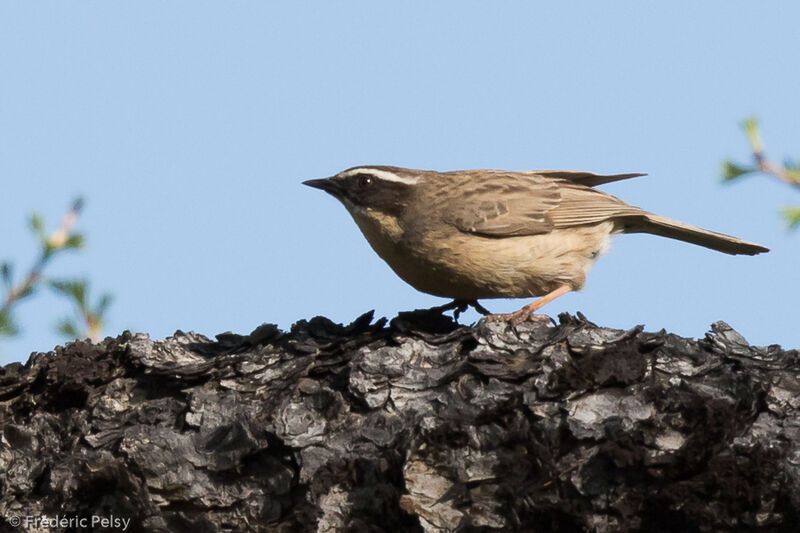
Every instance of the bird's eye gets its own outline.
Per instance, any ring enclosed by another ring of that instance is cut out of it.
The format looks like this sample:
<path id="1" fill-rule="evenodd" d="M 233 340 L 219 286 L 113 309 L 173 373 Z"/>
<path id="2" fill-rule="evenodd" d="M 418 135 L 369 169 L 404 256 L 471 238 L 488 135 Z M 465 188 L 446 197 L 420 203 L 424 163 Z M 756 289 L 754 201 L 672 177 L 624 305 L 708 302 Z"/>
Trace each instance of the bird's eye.
<path id="1" fill-rule="evenodd" d="M 358 176 L 358 186 L 361 188 L 366 188 L 372 185 L 373 183 L 373 177 L 365 174 L 363 174 Z"/>

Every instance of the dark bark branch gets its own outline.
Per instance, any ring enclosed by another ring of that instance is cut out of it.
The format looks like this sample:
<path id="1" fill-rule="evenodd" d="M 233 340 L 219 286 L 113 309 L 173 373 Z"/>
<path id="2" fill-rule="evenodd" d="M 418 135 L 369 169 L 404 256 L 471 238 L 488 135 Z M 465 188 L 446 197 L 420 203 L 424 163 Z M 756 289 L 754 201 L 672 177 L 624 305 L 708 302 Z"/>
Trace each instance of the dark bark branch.
<path id="1" fill-rule="evenodd" d="M 146 335 L 125 335 L 96 344 L 76 343 L 0 369 L 0 516 L 118 516 L 132 519 L 128 531 L 570 531 L 711 531 L 734 530 L 795 531 L 800 518 L 800 356 L 796 350 L 752 347 L 724 323 L 716 323 L 705 339 L 694 341 L 669 334 L 611 330 L 562 314 L 560 325 L 484 323 L 465 328 L 436 313 L 416 312 L 371 325 L 371 313 L 342 328 L 321 317 L 297 323 L 288 334 L 266 324 L 247 336 L 223 334 L 215 342 L 190 332 L 153 343 Z"/>

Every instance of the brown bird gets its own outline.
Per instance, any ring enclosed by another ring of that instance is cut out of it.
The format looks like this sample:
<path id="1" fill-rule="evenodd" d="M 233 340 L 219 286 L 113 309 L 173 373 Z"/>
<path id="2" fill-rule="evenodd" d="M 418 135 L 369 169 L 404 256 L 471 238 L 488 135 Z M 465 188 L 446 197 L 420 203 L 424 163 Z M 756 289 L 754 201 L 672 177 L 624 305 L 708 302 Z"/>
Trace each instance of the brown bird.
<path id="1" fill-rule="evenodd" d="M 422 292 L 455 300 L 443 308 L 465 309 L 467 304 L 488 315 L 477 299 L 543 296 L 515 313 L 491 317 L 516 322 L 528 319 L 537 308 L 568 292 L 581 289 L 595 260 L 607 250 L 612 233 L 647 233 L 673 238 L 729 254 L 756 255 L 769 249 L 731 236 L 695 227 L 645 211 L 593 187 L 645 174 L 599 175 L 587 172 L 542 170 L 518 172 L 495 170 L 465 170 L 440 173 L 387 166 L 362 166 L 346 170 L 330 178 L 310 180 L 303 183 L 330 193 L 343 203 L 376 253 L 404 280 Z"/>

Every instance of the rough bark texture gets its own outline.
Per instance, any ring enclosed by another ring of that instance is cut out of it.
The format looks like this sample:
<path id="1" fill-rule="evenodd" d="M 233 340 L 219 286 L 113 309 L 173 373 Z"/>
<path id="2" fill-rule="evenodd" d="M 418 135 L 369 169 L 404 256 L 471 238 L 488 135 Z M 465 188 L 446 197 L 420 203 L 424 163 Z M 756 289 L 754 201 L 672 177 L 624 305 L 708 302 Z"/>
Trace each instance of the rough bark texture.
<path id="1" fill-rule="evenodd" d="M 482 322 L 467 328 L 433 312 L 416 312 L 373 323 L 369 313 L 344 328 L 322 317 L 297 323 L 288 333 L 266 324 L 247 336 L 223 334 L 214 341 L 188 332 L 155 343 L 145 335 L 124 334 L 96 345 L 79 342 L 0 369 L 0 517 L 27 516 L 118 516 L 132 519 L 129 531 L 542 531 L 797 531 L 800 517 L 800 360 L 797 350 L 752 347 L 724 323 L 716 323 L 704 340 L 694 341 L 669 334 L 607 329 L 564 314 L 556 327 L 538 322 L 517 326 Z"/>

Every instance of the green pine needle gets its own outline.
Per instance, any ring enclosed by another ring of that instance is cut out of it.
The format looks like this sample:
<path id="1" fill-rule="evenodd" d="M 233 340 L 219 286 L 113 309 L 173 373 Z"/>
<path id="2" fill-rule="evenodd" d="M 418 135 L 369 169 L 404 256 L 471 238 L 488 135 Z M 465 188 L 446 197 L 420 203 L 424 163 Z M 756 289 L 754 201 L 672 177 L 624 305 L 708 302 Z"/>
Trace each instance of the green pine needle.
<path id="1" fill-rule="evenodd" d="M 723 163 L 721 175 L 722 174 L 722 181 L 731 181 L 743 175 L 756 171 L 756 168 L 741 166 L 729 160 L 725 160 Z"/>
<path id="2" fill-rule="evenodd" d="M 45 233 L 45 225 L 44 218 L 40 214 L 36 213 L 32 213 L 29 218 L 29 223 L 33 231 L 39 238 L 43 240 L 46 238 Z"/>
<path id="3" fill-rule="evenodd" d="M 784 207 L 781 212 L 788 225 L 789 229 L 794 229 L 800 226 L 800 207 Z"/>
<path id="4" fill-rule="evenodd" d="M 761 140 L 758 125 L 758 120 L 752 116 L 743 121 L 742 126 L 746 134 L 752 150 L 755 153 L 763 153 L 763 144 Z"/>
<path id="5" fill-rule="evenodd" d="M 65 318 L 60 321 L 56 324 L 56 330 L 62 335 L 66 338 L 70 340 L 78 340 L 84 337 L 79 329 L 73 320 L 69 318 Z"/>
<path id="6" fill-rule="evenodd" d="M 13 268 L 11 264 L 7 262 L 3 262 L 0 266 L 0 277 L 3 283 L 7 290 L 10 290 L 13 284 L 12 282 L 13 276 Z"/>
<path id="7" fill-rule="evenodd" d="M 79 249 L 83 247 L 85 243 L 85 240 L 82 234 L 75 233 L 77 234 L 71 234 L 64 243 L 63 248 L 68 249 Z"/>
<path id="8" fill-rule="evenodd" d="M 18 328 L 14 322 L 8 309 L 3 309 L 5 310 L 0 310 L 0 337 L 10 337 L 16 335 L 18 332 Z"/>
<path id="9" fill-rule="evenodd" d="M 86 308 L 86 304 L 87 282 L 83 280 L 51 280 L 49 284 L 51 288 L 60 293 L 71 298 L 82 311 Z"/>

